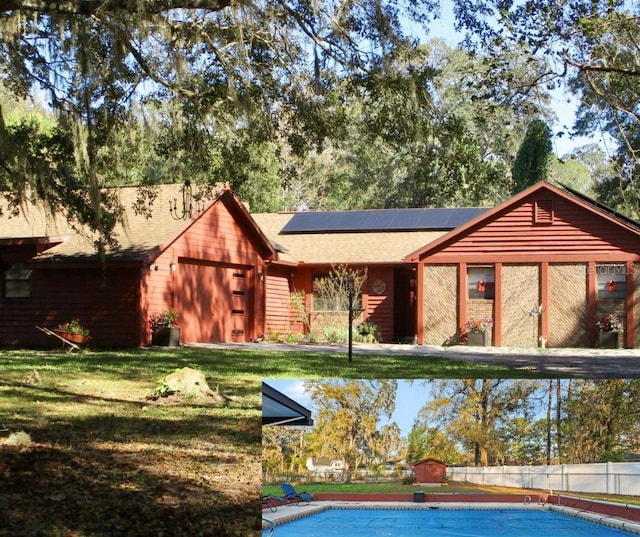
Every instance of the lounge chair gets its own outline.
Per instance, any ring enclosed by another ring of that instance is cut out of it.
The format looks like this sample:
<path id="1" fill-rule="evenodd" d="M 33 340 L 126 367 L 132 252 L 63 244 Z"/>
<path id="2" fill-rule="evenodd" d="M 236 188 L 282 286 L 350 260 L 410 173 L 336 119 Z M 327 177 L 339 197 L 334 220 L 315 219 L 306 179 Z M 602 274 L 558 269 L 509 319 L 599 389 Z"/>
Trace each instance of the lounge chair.
<path id="1" fill-rule="evenodd" d="M 300 505 L 300 503 L 309 503 L 313 498 L 312 494 L 305 492 L 297 492 L 293 486 L 289 483 L 285 483 L 281 485 L 281 487 L 284 493 L 284 497 L 287 500 L 296 500 L 296 505 Z"/>
<path id="2" fill-rule="evenodd" d="M 269 496 L 262 496 L 261 502 L 264 509 L 269 508 L 271 512 L 277 512 L 277 506 L 275 500 L 285 503 L 286 499 L 282 497 L 278 496 L 273 496 L 267 495 Z"/>

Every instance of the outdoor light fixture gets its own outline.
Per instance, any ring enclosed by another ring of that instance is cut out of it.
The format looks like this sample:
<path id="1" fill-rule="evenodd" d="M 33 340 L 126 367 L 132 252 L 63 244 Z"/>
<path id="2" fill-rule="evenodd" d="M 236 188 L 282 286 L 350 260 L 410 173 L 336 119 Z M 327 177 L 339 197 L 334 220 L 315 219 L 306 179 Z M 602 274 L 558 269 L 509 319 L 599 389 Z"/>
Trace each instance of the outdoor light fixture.
<path id="1" fill-rule="evenodd" d="M 172 261 L 169 265 L 170 271 L 173 272 L 177 270 L 177 265 L 176 263 Z"/>
<path id="2" fill-rule="evenodd" d="M 158 271 L 159 267 L 157 264 L 150 264 L 148 268 L 153 271 Z"/>
<path id="3" fill-rule="evenodd" d="M 185 180 L 184 185 L 181 190 L 182 192 L 182 209 L 180 213 L 178 212 L 177 205 L 177 200 L 174 198 L 173 202 L 170 201 L 170 215 L 176 220 L 186 220 L 192 216 L 193 208 L 193 198 L 190 180 Z"/>

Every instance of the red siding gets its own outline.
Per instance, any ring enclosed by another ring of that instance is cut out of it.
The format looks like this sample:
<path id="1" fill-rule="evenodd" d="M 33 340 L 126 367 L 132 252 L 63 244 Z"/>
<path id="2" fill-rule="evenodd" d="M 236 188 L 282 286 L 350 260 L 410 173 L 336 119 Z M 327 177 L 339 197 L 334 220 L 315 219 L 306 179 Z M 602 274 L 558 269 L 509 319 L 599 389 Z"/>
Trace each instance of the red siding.
<path id="1" fill-rule="evenodd" d="M 239 225 L 224 203 L 219 201 L 203 214 L 154 261 L 159 270 L 149 270 L 145 282 L 142 309 L 149 314 L 168 308 L 175 308 L 181 314 L 178 323 L 181 328 L 181 338 L 183 342 L 206 342 L 245 341 L 262 335 L 264 328 L 264 262 L 243 227 Z M 241 278 L 243 285 L 236 285 Z M 175 271 L 169 269 L 175 263 Z"/>
<path id="2" fill-rule="evenodd" d="M 392 341 L 394 337 L 394 269 L 389 267 L 369 267 L 365 291 L 367 293 L 366 300 L 366 312 L 365 319 L 378 326 L 383 341 Z M 378 291 L 385 287 L 380 293 L 373 289 L 377 283 Z"/>
<path id="3" fill-rule="evenodd" d="M 292 269 L 284 267 L 270 267 L 266 280 L 266 301 L 267 305 L 266 320 L 266 333 L 269 337 L 287 335 L 293 332 L 303 332 L 303 324 L 295 321 L 299 312 L 292 311 L 290 298 L 291 294 L 290 283 L 291 271 Z"/>
<path id="4" fill-rule="evenodd" d="M 83 326 L 89 329 L 95 345 L 134 346 L 139 345 L 139 328 L 138 294 L 139 270 L 135 268 L 119 268 L 106 266 L 92 269 L 66 267 L 53 269 L 36 267 L 33 272 L 31 299 L 0 299 L 0 323 L 3 328 L 0 332 L 0 345 L 17 345 L 56 346 L 60 344 L 58 340 L 43 334 L 35 326 L 43 326 L 51 329 L 74 318 L 78 318 Z"/>
<path id="5" fill-rule="evenodd" d="M 428 459 L 414 463 L 415 479 L 417 483 L 439 483 L 443 482 L 446 476 L 446 464 L 440 461 L 433 459 Z"/>
<path id="6" fill-rule="evenodd" d="M 551 192 L 543 190 L 535 192 L 515 206 L 509 207 L 487 222 L 483 222 L 463 236 L 457 236 L 449 242 L 443 244 L 439 251 L 428 257 L 430 262 L 464 258 L 467 262 L 499 260 L 505 262 L 546 260 L 551 261 L 597 259 L 601 261 L 611 260 L 638 259 L 637 248 L 637 235 L 581 206 Z M 534 220 L 535 201 L 553 199 L 554 217 L 552 224 L 537 224 Z"/>

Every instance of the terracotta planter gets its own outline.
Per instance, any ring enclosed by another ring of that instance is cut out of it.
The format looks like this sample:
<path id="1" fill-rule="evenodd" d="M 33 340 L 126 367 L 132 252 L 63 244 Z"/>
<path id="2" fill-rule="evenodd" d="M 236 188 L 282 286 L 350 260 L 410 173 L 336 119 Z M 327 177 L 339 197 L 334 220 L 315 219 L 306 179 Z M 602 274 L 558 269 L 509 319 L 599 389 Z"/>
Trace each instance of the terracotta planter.
<path id="1" fill-rule="evenodd" d="M 152 339 L 152 345 L 175 347 L 180 345 L 180 327 L 172 327 L 168 328 L 164 327 L 162 328 L 157 328 L 154 333 Z"/>
<path id="2" fill-rule="evenodd" d="M 467 332 L 467 346 L 488 346 L 489 338 L 487 332 Z"/>
<path id="3" fill-rule="evenodd" d="M 598 339 L 597 343 L 599 348 L 606 348 L 615 349 L 619 347 L 619 332 L 598 332 Z"/>
<path id="4" fill-rule="evenodd" d="M 90 339 L 90 336 L 78 333 L 74 333 L 62 330 L 55 330 L 53 331 L 66 340 L 70 342 L 74 343 L 78 345 L 83 345 L 87 344 Z"/>

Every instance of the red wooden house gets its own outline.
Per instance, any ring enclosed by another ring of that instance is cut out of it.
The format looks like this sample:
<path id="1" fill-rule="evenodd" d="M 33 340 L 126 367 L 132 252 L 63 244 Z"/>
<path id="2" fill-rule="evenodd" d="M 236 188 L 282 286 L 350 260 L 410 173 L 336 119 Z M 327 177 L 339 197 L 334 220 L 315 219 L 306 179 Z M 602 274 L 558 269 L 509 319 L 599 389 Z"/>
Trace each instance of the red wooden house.
<path id="1" fill-rule="evenodd" d="M 623 346 L 640 346 L 640 225 L 574 192 L 541 182 L 492 209 L 412 209 L 251 215 L 229 188 L 222 188 L 214 199 L 182 218 L 169 210 L 170 203 L 186 194 L 185 187 L 166 185 L 159 188 L 155 200 L 140 213 L 134 188 L 119 189 L 125 212 L 123 223 L 117 229 L 118 247 L 110 249 L 103 260 L 96 256 L 92 236 L 74 229 L 35 206 L 27 205 L 19 217 L 0 216 L 0 267 L 2 278 L 0 301 L 0 345 L 46 344 L 48 339 L 34 327 L 51 327 L 76 317 L 90 330 L 96 344 L 137 346 L 150 343 L 149 317 L 169 307 L 178 310 L 183 342 L 248 341 L 269 333 L 285 334 L 306 331 L 290 298 L 294 291 L 301 293 L 302 305 L 313 330 L 320 332 L 326 323 L 344 323 L 346 314 L 318 308 L 313 293 L 315 279 L 329 273 L 336 264 L 368 270 L 362 297 L 363 319 L 378 325 L 384 341 L 412 341 L 438 345 L 464 342 L 465 323 L 471 318 L 492 318 L 491 343 L 498 346 L 535 347 L 543 337 L 549 346 L 594 346 L 598 337 L 596 321 L 613 313 L 623 324 Z"/>
<path id="2" fill-rule="evenodd" d="M 178 203 L 179 215 L 170 211 L 170 203 L 187 195 L 186 186 L 166 185 L 158 188 L 156 198 L 141 212 L 136 204 L 137 192 L 136 188 L 123 188 L 118 191 L 125 211 L 124 222 L 116 230 L 119 246 L 107 251 L 104 259 L 97 258 L 92 236 L 72 229 L 64 219 L 48 214 L 38 206 L 26 205 L 20 217 L 0 217 L 0 265 L 3 281 L 0 303 L 0 345 L 37 345 L 51 343 L 35 326 L 54 327 L 75 317 L 87 328 L 98 345 L 136 346 L 150 343 L 149 316 L 170 308 L 178 310 L 182 341 L 246 341 L 263 333 L 265 308 L 263 287 L 266 264 L 277 255 L 240 200 L 227 188 L 221 188 L 213 200 L 182 216 L 182 206 Z"/>
<path id="3" fill-rule="evenodd" d="M 418 250 L 406 258 L 407 263 L 417 263 L 418 314 L 418 341 L 436 344 L 456 338 L 463 330 L 468 319 L 487 316 L 493 319 L 493 344 L 497 346 L 535 347 L 542 337 L 550 347 L 595 346 L 598 333 L 596 322 L 613 313 L 620 321 L 624 329 L 622 345 L 631 348 L 640 344 L 640 225 L 575 192 L 545 183 L 539 183 Z"/>
<path id="4" fill-rule="evenodd" d="M 577 193 L 542 182 L 490 210 L 430 209 L 253 215 L 280 255 L 268 267 L 266 330 L 282 334 L 302 329 L 299 323 L 293 323 L 288 293 L 302 290 L 313 330 L 326 321 L 326 312 L 314 311 L 313 279 L 329 272 L 334 265 L 345 264 L 353 268 L 368 268 L 368 278 L 362 295 L 363 317 L 379 326 L 385 341 L 415 340 L 419 343 L 438 345 L 464 342 L 467 320 L 490 317 L 493 323 L 489 341 L 496 346 L 536 347 L 543 338 L 548 347 L 596 346 L 597 321 L 612 313 L 621 321 L 624 328 L 622 346 L 640 346 L 640 225 Z"/>

